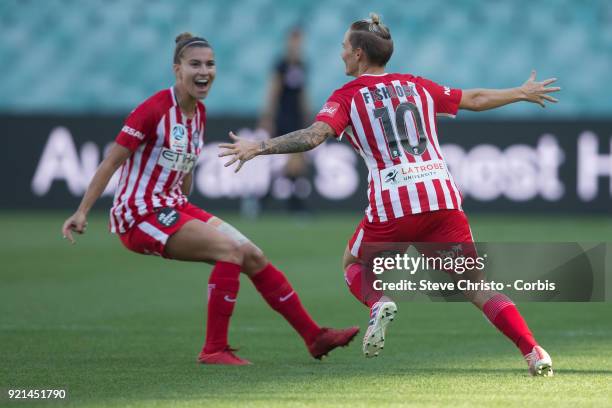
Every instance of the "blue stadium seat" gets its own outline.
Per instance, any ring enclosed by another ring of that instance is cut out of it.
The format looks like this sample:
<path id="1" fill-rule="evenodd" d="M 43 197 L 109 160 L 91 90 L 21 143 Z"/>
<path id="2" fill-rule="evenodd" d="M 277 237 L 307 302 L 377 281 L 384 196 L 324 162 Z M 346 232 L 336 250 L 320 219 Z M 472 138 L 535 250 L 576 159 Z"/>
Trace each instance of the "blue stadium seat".
<path id="1" fill-rule="evenodd" d="M 0 111 L 125 112 L 155 91 L 172 83 L 171 61 L 175 35 L 183 31 L 191 31 L 207 37 L 214 45 L 219 69 L 217 84 L 207 103 L 211 113 L 253 114 L 259 111 L 272 65 L 285 46 L 285 33 L 299 22 L 305 30 L 313 109 L 317 108 L 333 90 L 346 81 L 340 56 L 342 35 L 351 21 L 368 16 L 373 4 L 349 0 L 321 1 L 295 0 L 286 3 L 270 0 L 209 0 L 202 2 L 187 0 L 95 0 L 84 2 L 73 0 L 5 0 L 0 3 L 0 95 Z M 599 116 L 612 114 L 612 104 L 603 103 L 612 93 L 609 74 L 612 70 L 612 3 L 605 0 L 579 2 L 570 0 L 487 2 L 476 0 L 418 2 L 414 0 L 383 2 L 376 9 L 392 29 L 396 51 L 389 67 L 390 71 L 410 71 L 449 85 L 463 88 L 514 86 L 522 82 L 532 68 L 537 68 L 540 78 L 557 75 L 563 88 L 562 103 L 553 109 L 535 110 L 528 106 L 508 107 L 491 114 L 504 117 L 520 115 Z"/>

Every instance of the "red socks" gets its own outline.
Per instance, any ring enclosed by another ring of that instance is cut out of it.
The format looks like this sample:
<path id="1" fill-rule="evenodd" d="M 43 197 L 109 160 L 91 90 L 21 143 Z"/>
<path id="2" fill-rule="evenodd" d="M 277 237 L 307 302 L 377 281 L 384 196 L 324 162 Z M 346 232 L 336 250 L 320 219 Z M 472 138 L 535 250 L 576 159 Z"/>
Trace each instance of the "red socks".
<path id="1" fill-rule="evenodd" d="M 523 355 L 529 354 L 537 343 L 523 318 L 514 304 L 509 298 L 502 294 L 496 294 L 483 305 L 483 312 L 490 322 L 494 325 L 511 340 L 517 345 Z"/>
<path id="2" fill-rule="evenodd" d="M 320 327 L 316 324 L 302 305 L 298 296 L 282 272 L 274 267 L 272 264 L 268 264 L 263 270 L 254 275 L 251 279 L 255 287 L 270 306 L 287 320 L 300 335 L 304 340 L 306 344 L 310 344 L 320 332 Z"/>
<path id="3" fill-rule="evenodd" d="M 353 263 L 348 266 L 345 271 L 345 280 L 352 294 L 362 303 L 371 308 L 383 296 L 383 292 L 374 290 L 368 276 L 364 275 L 364 269 L 362 265 L 358 263 Z"/>
<path id="4" fill-rule="evenodd" d="M 208 313 L 206 327 L 206 338 L 203 353 L 214 353 L 223 350 L 228 344 L 228 333 L 230 320 L 235 304 L 239 288 L 239 277 L 241 266 L 236 264 L 218 261 L 215 265 L 210 275 L 208 287 Z"/>
<path id="5" fill-rule="evenodd" d="M 239 276 L 242 266 L 226 262 L 216 262 L 209 279 L 208 294 L 208 314 L 206 326 L 206 341 L 203 349 L 203 353 L 213 353 L 223 350 L 228 344 L 228 333 L 230 320 L 235 304 L 239 288 Z M 297 294 L 290 285 L 283 273 L 269 263 L 263 270 L 252 277 L 252 282 L 268 304 L 285 318 L 309 345 L 320 332 L 320 328 L 312 319 L 302 305 Z"/>

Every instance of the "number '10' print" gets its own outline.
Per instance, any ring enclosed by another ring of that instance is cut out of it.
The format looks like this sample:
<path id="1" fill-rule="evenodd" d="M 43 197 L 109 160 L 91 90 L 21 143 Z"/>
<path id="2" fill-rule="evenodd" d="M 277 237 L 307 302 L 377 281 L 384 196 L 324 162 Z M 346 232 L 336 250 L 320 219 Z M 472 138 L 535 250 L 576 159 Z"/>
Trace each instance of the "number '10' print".
<path id="1" fill-rule="evenodd" d="M 395 133 L 394 128 L 391 121 L 388 107 L 375 108 L 374 113 L 375 118 L 381 119 L 383 130 L 393 159 L 400 156 L 401 152 L 397 140 L 401 140 L 401 145 L 406 153 L 413 155 L 420 155 L 426 150 L 427 144 L 427 138 L 423 126 L 420 113 L 416 105 L 411 102 L 401 102 L 395 110 L 395 121 L 398 134 Z M 410 113 L 414 121 L 416 129 L 416 145 L 410 140 L 406 118 L 406 113 Z"/>

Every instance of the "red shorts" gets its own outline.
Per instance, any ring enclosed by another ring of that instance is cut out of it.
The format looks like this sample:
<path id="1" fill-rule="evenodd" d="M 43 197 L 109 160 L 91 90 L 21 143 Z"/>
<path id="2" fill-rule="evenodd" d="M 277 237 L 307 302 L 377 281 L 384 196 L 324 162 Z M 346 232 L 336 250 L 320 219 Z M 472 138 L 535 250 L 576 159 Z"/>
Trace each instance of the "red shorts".
<path id="1" fill-rule="evenodd" d="M 414 244 L 423 254 L 428 256 L 435 251 L 447 249 L 444 244 L 455 243 L 473 243 L 473 239 L 467 218 L 464 212 L 457 210 L 439 210 L 436 211 L 410 215 L 382 223 L 371 223 L 364 217 L 349 242 L 349 248 L 352 255 L 358 258 L 362 258 L 364 244 L 373 243 L 399 243 Z M 418 243 L 439 243 L 440 245 L 428 245 L 419 247 Z"/>
<path id="2" fill-rule="evenodd" d="M 168 238 L 176 232 L 186 223 L 191 220 L 196 219 L 206 222 L 212 219 L 213 215 L 187 202 L 185 205 L 172 208 L 168 207 L 160 208 L 155 212 L 148 215 L 123 234 L 118 235 L 125 247 L 137 253 L 167 257 L 165 253 L 165 246 Z"/>

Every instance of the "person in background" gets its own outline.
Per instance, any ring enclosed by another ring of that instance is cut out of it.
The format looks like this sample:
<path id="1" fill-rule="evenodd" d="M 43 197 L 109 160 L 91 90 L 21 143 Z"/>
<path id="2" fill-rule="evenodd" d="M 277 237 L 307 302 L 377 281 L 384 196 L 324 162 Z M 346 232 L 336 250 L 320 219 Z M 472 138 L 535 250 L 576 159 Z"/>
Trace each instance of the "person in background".
<path id="1" fill-rule="evenodd" d="M 268 86 L 267 99 L 260 120 L 259 127 L 265 129 L 272 138 L 281 135 L 303 128 L 310 121 L 310 116 L 306 86 L 307 74 L 302 52 L 303 40 L 304 36 L 301 27 L 295 26 L 288 35 L 286 52 L 275 65 L 273 74 Z M 301 213 L 307 210 L 305 200 L 310 190 L 310 184 L 307 178 L 309 170 L 308 161 L 305 153 L 300 152 L 288 155 L 283 175 L 291 182 L 291 192 L 288 199 L 288 210 L 294 213 Z"/>

